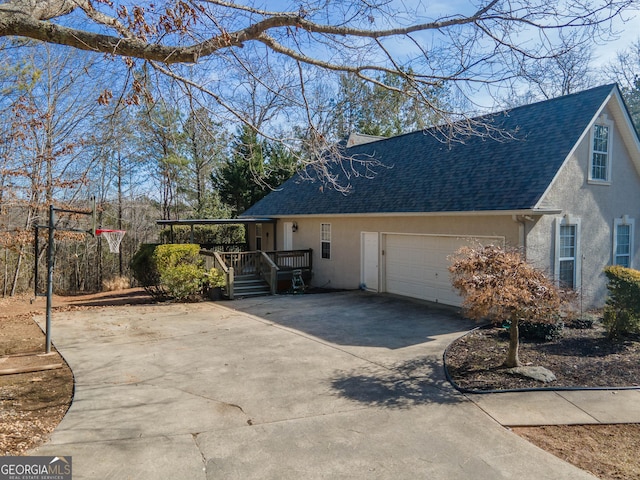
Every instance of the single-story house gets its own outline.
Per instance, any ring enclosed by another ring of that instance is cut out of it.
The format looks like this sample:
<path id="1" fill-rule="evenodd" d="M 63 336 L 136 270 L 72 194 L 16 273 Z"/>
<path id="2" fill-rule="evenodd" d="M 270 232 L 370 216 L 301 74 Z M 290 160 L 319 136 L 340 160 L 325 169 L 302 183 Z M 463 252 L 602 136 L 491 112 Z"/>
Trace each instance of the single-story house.
<path id="1" fill-rule="evenodd" d="M 351 187 L 345 194 L 321 182 L 295 176 L 247 210 L 242 216 L 271 218 L 275 223 L 250 225 L 250 241 L 266 250 L 313 249 L 313 286 L 348 289 L 363 288 L 376 292 L 387 292 L 458 306 L 462 301 L 450 286 L 448 257 L 463 245 L 478 242 L 518 246 L 524 250 L 527 260 L 555 277 L 559 283 L 575 288 L 582 296 L 584 307 L 602 306 L 606 297 L 606 280 L 602 270 L 608 265 L 640 266 L 640 241 L 635 234 L 635 219 L 640 217 L 640 142 L 617 85 L 607 85 L 477 118 L 474 135 L 460 133 L 453 138 L 443 135 L 443 129 L 434 128 L 385 139 L 358 137 L 345 145 L 339 181 Z M 358 160 L 374 159 L 381 164 L 374 176 L 358 172 Z"/>

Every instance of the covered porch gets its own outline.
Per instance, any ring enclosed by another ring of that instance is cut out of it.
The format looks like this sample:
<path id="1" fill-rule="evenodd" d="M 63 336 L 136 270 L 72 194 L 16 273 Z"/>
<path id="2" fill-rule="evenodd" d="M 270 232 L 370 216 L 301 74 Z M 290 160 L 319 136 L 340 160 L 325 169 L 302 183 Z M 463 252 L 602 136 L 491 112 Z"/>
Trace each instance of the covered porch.
<path id="1" fill-rule="evenodd" d="M 237 219 L 199 219 L 157 220 L 156 224 L 169 229 L 160 235 L 164 243 L 186 243 L 199 244 L 204 250 L 224 252 L 239 252 L 253 250 L 274 250 L 276 243 L 276 232 L 275 225 L 278 220 L 271 218 L 239 218 Z M 260 238 L 260 242 L 256 242 L 257 238 L 250 238 L 249 230 L 265 230 L 264 238 Z M 232 230 L 233 226 L 245 228 L 242 234 Z M 226 232 L 219 232 L 227 226 Z M 206 227 L 220 227 L 215 229 Z"/>
<path id="2" fill-rule="evenodd" d="M 294 250 L 276 250 L 277 241 L 275 224 L 278 220 L 269 218 L 242 218 L 240 219 L 198 219 L 176 220 L 158 220 L 156 224 L 169 228 L 168 235 L 162 235 L 169 243 L 192 243 L 199 244 L 201 248 L 200 254 L 204 257 L 207 269 L 214 267 L 224 273 L 226 281 L 223 294 L 226 298 L 233 299 L 239 297 L 262 295 L 272 295 L 279 292 L 296 291 L 300 290 L 300 283 L 308 285 L 312 276 L 312 249 Z M 210 225 L 244 225 L 244 242 L 216 239 L 199 231 L 198 227 Z M 188 236 L 184 231 L 177 234 L 176 227 L 187 227 Z M 250 230 L 255 233 L 252 238 L 249 234 Z"/>

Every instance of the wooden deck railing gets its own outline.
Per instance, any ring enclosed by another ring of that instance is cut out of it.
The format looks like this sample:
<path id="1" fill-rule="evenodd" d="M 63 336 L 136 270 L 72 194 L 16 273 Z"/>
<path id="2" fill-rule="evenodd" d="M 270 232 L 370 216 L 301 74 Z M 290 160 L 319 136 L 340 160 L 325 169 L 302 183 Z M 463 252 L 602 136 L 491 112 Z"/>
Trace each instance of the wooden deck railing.
<path id="1" fill-rule="evenodd" d="M 230 299 L 234 299 L 234 291 L 235 277 L 241 275 L 257 275 L 266 281 L 270 288 L 272 294 L 276 293 L 278 285 L 278 272 L 297 269 L 312 272 L 312 249 L 306 250 L 275 251 L 265 252 L 261 251 L 243 252 L 214 252 L 202 249 L 199 253 L 205 257 L 206 268 L 215 268 L 224 272 L 226 280 L 225 295 Z"/>
<path id="2" fill-rule="evenodd" d="M 280 269 L 293 270 L 291 269 L 312 270 L 312 249 L 306 249 L 304 250 L 271 251 L 265 252 Z"/>
<path id="3" fill-rule="evenodd" d="M 223 272 L 225 276 L 225 282 L 224 293 L 228 298 L 233 299 L 234 275 L 234 268 L 227 265 L 219 252 L 214 252 L 207 250 L 200 250 L 200 255 L 205 256 L 205 265 L 207 269 L 215 268 Z"/>
<path id="4" fill-rule="evenodd" d="M 277 273 L 279 269 L 278 267 L 266 253 L 261 251 L 259 257 L 259 274 L 267 283 L 269 285 L 271 294 L 273 295 L 277 293 Z"/>
<path id="5" fill-rule="evenodd" d="M 206 239 L 199 241 L 200 247 L 209 251 L 226 252 L 240 252 L 248 250 L 246 243 L 222 243 L 208 242 Z"/>
<path id="6" fill-rule="evenodd" d="M 259 252 L 253 251 L 248 252 L 216 252 L 228 267 L 233 268 L 236 275 L 246 275 L 255 274 L 258 272 Z"/>

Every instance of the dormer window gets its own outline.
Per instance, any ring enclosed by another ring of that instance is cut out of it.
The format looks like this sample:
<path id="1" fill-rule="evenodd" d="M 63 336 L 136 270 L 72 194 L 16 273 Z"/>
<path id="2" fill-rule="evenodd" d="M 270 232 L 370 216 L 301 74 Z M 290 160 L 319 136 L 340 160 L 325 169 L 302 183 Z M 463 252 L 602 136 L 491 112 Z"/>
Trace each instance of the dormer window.
<path id="1" fill-rule="evenodd" d="M 603 115 L 593 127 L 591 137 L 591 141 L 589 173 L 589 181 L 593 183 L 610 183 L 611 161 L 612 127 L 612 122 L 608 120 L 606 115 Z"/>

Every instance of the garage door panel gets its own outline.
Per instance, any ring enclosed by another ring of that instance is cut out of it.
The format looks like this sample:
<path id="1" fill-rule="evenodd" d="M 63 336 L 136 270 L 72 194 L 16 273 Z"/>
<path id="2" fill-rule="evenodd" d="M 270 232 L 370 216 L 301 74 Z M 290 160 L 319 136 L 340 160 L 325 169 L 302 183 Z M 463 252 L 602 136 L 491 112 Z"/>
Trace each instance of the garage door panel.
<path id="1" fill-rule="evenodd" d="M 503 239 L 499 237 L 484 237 L 480 239 L 471 237 L 395 234 L 385 234 L 385 276 L 387 292 L 457 306 L 461 305 L 461 299 L 451 286 L 448 269 L 449 265 L 449 256 L 462 246 L 480 243 L 503 243 Z"/>

